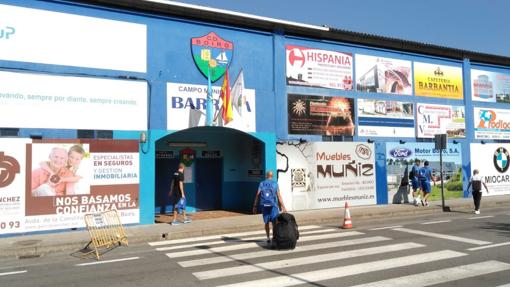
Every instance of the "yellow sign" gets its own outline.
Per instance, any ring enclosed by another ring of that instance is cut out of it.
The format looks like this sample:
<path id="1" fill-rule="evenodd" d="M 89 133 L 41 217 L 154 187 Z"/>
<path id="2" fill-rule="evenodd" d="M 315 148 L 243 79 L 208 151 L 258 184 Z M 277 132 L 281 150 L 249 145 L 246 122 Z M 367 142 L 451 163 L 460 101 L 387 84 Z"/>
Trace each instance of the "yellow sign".
<path id="1" fill-rule="evenodd" d="M 455 99 L 463 99 L 463 87 L 462 68 L 450 66 L 424 63 L 414 62 L 414 79 L 415 95 L 418 96 L 435 97 Z"/>
<path id="2" fill-rule="evenodd" d="M 211 50 L 207 49 L 202 49 L 201 52 L 201 59 L 204 61 L 209 61 L 211 58 Z"/>

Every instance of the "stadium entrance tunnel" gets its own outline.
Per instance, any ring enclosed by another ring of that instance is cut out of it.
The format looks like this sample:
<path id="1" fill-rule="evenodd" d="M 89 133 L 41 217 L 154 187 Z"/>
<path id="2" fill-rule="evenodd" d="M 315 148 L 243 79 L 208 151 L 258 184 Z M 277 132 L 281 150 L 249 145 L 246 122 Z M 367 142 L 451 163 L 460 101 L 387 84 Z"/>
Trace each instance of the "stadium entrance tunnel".
<path id="1" fill-rule="evenodd" d="M 253 202 L 260 180 L 264 178 L 265 166 L 265 143 L 256 137 L 238 130 L 224 127 L 196 127 L 169 134 L 156 141 L 155 172 L 155 211 L 158 216 L 172 213 L 173 209 L 169 196 L 173 174 L 178 168 L 180 162 L 185 163 L 184 180 L 184 187 L 186 199 L 187 212 L 219 210 L 247 213 L 251 212 Z"/>

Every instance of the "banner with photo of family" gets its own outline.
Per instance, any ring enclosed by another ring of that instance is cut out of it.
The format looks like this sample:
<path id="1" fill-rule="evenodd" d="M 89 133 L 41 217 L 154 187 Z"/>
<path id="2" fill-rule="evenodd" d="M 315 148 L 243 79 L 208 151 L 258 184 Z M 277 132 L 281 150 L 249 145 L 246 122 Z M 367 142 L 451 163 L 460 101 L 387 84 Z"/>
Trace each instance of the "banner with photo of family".
<path id="1" fill-rule="evenodd" d="M 351 53 L 340 52 L 313 48 L 290 45 L 286 45 L 286 77 L 288 85 L 330 88 L 344 90 L 353 90 L 352 72 L 353 58 Z"/>
<path id="2" fill-rule="evenodd" d="M 353 98 L 317 96 L 308 95 L 298 95 L 288 94 L 288 134 L 318 135 L 339 136 L 343 135 L 348 136 L 353 136 L 355 131 L 354 110 L 354 102 Z"/>
<path id="3" fill-rule="evenodd" d="M 20 172 L 12 174 L 13 182 L 4 182 L 5 188 L 9 192 L 0 197 L 0 208 L 9 218 L 0 218 L 0 233 L 12 233 L 86 227 L 83 218 L 85 214 L 117 210 L 123 224 L 139 223 L 139 166 L 138 141 L 128 140 L 104 140 L 43 142 L 33 143 L 29 140 L 5 141 L 3 138 L 0 142 L 0 160 L 12 166 L 9 170 Z M 8 226 L 12 221 L 17 229 L 1 228 L 3 221 Z"/>
<path id="4" fill-rule="evenodd" d="M 471 76 L 472 98 L 473 101 L 493 102 L 502 103 L 510 103 L 510 73 L 500 73 L 487 71 L 483 70 L 471 69 Z"/>
<path id="5" fill-rule="evenodd" d="M 369 99 L 357 99 L 358 119 L 358 135 L 361 136 L 386 137 L 415 137 L 414 108 L 413 103 L 409 102 L 389 101 Z"/>
<path id="6" fill-rule="evenodd" d="M 412 95 L 413 90 L 412 83 L 412 76 L 411 61 L 380 57 L 356 54 L 356 83 L 357 91 L 379 93 L 388 93 L 404 95 Z"/>
<path id="7" fill-rule="evenodd" d="M 423 167 L 425 161 L 429 161 L 429 165 L 432 169 L 432 174 L 436 182 L 435 187 L 431 182 L 432 188 L 432 193 L 429 200 L 441 200 L 440 181 L 440 159 L 439 150 L 435 149 L 435 143 L 409 143 L 401 144 L 398 142 L 387 142 L 386 147 L 387 177 L 388 191 L 388 203 L 402 203 L 411 190 L 411 183 L 408 177 L 412 167 L 417 159 L 421 161 L 420 166 Z M 445 198 L 458 198 L 463 196 L 462 156 L 461 144 L 456 144 L 448 143 L 447 147 L 443 152 L 442 156 L 443 164 L 443 180 L 444 184 Z"/>
<path id="8" fill-rule="evenodd" d="M 484 188 L 482 188 L 483 196 L 489 196 L 510 194 L 510 144 L 504 143 L 476 144 L 472 143 L 470 146 L 471 166 L 471 176 L 474 169 L 478 169 L 483 181 L 487 186 L 489 193 L 486 193 Z"/>
<path id="9" fill-rule="evenodd" d="M 374 151 L 374 145 L 360 142 L 288 142 L 277 145 L 277 178 L 282 197 L 288 210 L 298 210 L 324 208 L 341 207 L 347 202 L 351 205 L 367 205 L 376 204 L 375 160 Z"/>
<path id="10" fill-rule="evenodd" d="M 437 134 L 447 134 L 449 138 L 465 138 L 465 110 L 463 106 L 453 106 L 445 105 L 425 104 L 417 103 L 417 113 L 416 117 L 417 121 L 416 136 L 419 138 L 433 138 Z"/>

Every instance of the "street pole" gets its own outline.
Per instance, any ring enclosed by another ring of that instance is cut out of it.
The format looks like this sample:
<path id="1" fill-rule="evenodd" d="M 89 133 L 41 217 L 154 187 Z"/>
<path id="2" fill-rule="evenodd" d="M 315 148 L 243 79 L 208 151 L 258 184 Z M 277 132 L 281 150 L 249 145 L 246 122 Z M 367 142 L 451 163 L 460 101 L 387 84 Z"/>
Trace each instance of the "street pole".
<path id="1" fill-rule="evenodd" d="M 436 134 L 435 137 L 435 149 L 439 151 L 440 155 L 440 174 L 441 192 L 442 206 L 442 210 L 445 212 L 449 212 L 451 211 L 449 206 L 445 206 L 444 190 L 443 171 L 443 162 L 442 158 L 443 152 L 447 147 L 447 134 Z"/>
<path id="2" fill-rule="evenodd" d="M 440 152 L 440 177 L 441 189 L 442 207 L 443 211 L 445 211 L 445 207 L 444 192 L 443 175 L 443 163 L 442 158 L 443 150 L 441 147 Z"/>

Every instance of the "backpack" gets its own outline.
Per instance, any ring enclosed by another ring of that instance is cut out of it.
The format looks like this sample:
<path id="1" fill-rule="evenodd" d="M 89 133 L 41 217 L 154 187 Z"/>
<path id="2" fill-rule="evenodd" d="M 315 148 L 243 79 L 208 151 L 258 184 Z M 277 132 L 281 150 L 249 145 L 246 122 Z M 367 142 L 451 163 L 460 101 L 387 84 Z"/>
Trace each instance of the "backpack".
<path id="1" fill-rule="evenodd" d="M 276 223 L 273 229 L 273 247 L 277 249 L 294 249 L 299 238 L 299 233 L 297 224 L 293 215 L 288 213 L 282 213 L 277 216 Z"/>
<path id="2" fill-rule="evenodd" d="M 482 188 L 482 184 L 481 180 L 472 180 L 472 190 L 475 191 L 480 191 Z"/>
<path id="3" fill-rule="evenodd" d="M 418 172 L 419 174 L 419 179 L 423 181 L 427 180 L 427 169 L 425 167 L 421 167 L 423 168 L 420 168 Z"/>
<path id="4" fill-rule="evenodd" d="M 275 182 L 266 180 L 266 181 L 261 182 L 259 187 L 260 191 L 260 205 L 263 206 L 267 207 L 272 206 L 276 206 L 277 197 L 276 199 L 277 186 Z"/>

